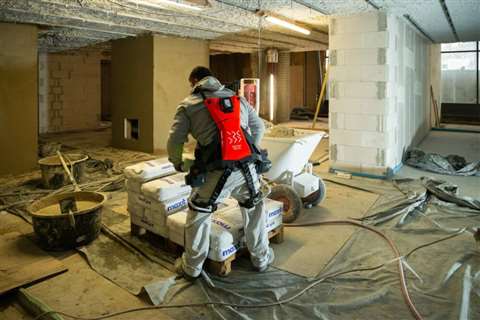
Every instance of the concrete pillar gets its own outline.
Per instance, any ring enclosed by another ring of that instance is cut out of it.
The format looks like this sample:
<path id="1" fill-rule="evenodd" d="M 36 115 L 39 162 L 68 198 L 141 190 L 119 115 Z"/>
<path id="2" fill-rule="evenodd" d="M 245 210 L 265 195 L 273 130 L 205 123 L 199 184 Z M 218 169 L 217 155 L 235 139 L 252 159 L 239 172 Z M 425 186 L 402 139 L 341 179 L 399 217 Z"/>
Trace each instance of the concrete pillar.
<path id="1" fill-rule="evenodd" d="M 289 120 L 290 116 L 290 56 L 290 52 L 279 52 L 279 59 L 277 68 L 276 83 L 276 122 L 284 122 Z"/>
<path id="2" fill-rule="evenodd" d="M 267 64 L 264 50 L 257 53 L 251 53 L 251 66 L 253 77 L 260 79 L 260 108 L 259 113 L 262 118 L 269 120 L 269 102 L 268 95 L 269 81 Z"/>
<path id="3" fill-rule="evenodd" d="M 112 48 L 112 143 L 114 147 L 153 153 L 154 148 L 153 127 L 153 37 L 149 35 L 144 37 L 122 39 L 113 41 Z"/>
<path id="4" fill-rule="evenodd" d="M 197 66 L 209 67 L 209 49 L 207 41 L 159 36 L 153 36 L 153 63 L 154 67 L 153 74 L 153 91 L 154 123 L 153 122 L 154 151 L 160 152 L 165 150 L 170 127 L 178 104 L 189 94 L 191 89 L 188 81 L 188 77 L 193 68 Z"/>
<path id="5" fill-rule="evenodd" d="M 177 106 L 190 92 L 188 75 L 195 66 L 202 65 L 208 67 L 209 61 L 208 45 L 206 41 L 147 35 L 143 37 L 113 41 L 112 54 L 112 115 L 113 145 L 117 147 L 148 152 L 161 152 L 165 150 L 170 126 Z"/>
<path id="6" fill-rule="evenodd" d="M 21 173 L 35 168 L 37 160 L 38 113 L 37 98 L 38 89 L 37 84 L 37 30 L 36 26 L 0 23 L 0 148 L 1 152 L 0 169 L 0 175 Z"/>

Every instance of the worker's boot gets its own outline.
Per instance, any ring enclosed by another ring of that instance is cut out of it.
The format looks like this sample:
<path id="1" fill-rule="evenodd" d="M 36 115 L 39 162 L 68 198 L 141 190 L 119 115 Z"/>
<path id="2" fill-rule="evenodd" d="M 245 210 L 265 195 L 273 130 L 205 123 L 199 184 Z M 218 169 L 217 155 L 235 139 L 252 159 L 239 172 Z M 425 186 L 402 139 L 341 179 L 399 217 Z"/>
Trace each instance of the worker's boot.
<path id="1" fill-rule="evenodd" d="M 174 269 L 176 273 L 180 276 L 184 278 L 188 281 L 193 282 L 198 279 L 198 277 L 194 277 L 189 275 L 184 271 L 183 266 L 183 262 L 181 257 L 179 258 L 177 258 L 174 265 Z"/>
<path id="2" fill-rule="evenodd" d="M 258 267 L 253 267 L 259 272 L 265 272 L 273 262 L 274 260 L 274 253 L 273 249 L 269 247 L 268 254 L 268 259 L 267 263 L 263 265 Z"/>

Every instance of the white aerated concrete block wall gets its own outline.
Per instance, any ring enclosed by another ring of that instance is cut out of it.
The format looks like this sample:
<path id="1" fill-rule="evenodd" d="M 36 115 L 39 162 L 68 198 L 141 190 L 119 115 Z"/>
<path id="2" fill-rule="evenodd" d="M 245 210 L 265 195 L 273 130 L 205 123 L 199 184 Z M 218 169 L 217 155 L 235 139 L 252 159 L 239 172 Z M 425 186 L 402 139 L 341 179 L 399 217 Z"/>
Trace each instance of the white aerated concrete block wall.
<path id="1" fill-rule="evenodd" d="M 388 176 L 400 165 L 404 149 L 424 136 L 428 128 L 425 109 L 427 51 L 427 46 L 424 40 L 400 18 L 385 12 L 373 12 L 344 17 L 333 17 L 330 22 L 330 72 L 330 150 L 331 168 L 359 173 Z"/>
<path id="2" fill-rule="evenodd" d="M 396 135 L 394 147 L 390 149 L 386 165 L 393 168 L 401 163 L 403 154 L 407 148 L 417 145 L 430 130 L 429 117 L 429 90 L 428 77 L 429 69 L 428 40 L 424 39 L 417 31 L 402 18 L 390 14 L 387 19 L 390 41 L 392 45 L 387 51 L 387 63 L 392 73 L 393 77 L 389 80 L 395 89 L 392 93 L 391 98 L 393 102 L 395 111 L 390 114 L 387 120 L 389 127 L 393 129 Z"/>

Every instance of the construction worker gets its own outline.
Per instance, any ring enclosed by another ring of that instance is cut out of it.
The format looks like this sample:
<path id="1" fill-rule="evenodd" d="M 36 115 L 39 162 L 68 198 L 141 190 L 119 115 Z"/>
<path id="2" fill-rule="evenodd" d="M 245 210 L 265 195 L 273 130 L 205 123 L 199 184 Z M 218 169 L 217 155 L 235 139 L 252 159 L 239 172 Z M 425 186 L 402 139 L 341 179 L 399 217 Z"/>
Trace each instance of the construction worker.
<path id="1" fill-rule="evenodd" d="M 176 271 L 191 281 L 199 276 L 209 251 L 211 216 L 218 204 L 230 196 L 238 201 L 243 218 L 246 242 L 254 268 L 260 271 L 265 271 L 274 259 L 274 253 L 270 247 L 265 226 L 266 220 L 264 212 L 264 195 L 257 171 L 266 172 L 269 162 L 257 146 L 263 136 L 265 128 L 263 122 L 243 97 L 235 96 L 234 92 L 226 88 L 213 76 L 208 68 L 199 66 L 193 69 L 188 79 L 192 87 L 191 94 L 181 102 L 177 109 L 171 129 L 167 145 L 169 159 L 178 171 L 184 172 L 189 171 L 186 179 L 193 189 L 189 202 L 189 208 L 185 228 L 185 251 L 181 258 L 177 259 L 175 266 Z M 189 133 L 197 142 L 194 164 L 190 164 L 182 159 L 183 147 Z M 262 167 L 266 163 L 266 169 Z"/>

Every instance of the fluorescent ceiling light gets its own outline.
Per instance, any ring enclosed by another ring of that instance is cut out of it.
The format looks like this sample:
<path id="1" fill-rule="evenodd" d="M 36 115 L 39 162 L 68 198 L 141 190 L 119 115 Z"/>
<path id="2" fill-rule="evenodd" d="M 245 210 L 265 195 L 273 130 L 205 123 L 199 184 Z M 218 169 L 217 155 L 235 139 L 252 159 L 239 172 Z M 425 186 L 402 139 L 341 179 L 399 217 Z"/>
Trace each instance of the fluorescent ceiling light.
<path id="1" fill-rule="evenodd" d="M 310 30 L 304 28 L 284 20 L 280 19 L 276 17 L 267 15 L 266 20 L 272 23 L 283 27 L 292 30 L 303 34 L 308 35 L 310 34 Z"/>
<path id="2" fill-rule="evenodd" d="M 274 77 L 273 73 L 271 73 L 269 79 L 269 117 L 270 121 L 273 121 L 274 117 L 274 98 L 275 94 L 274 89 L 275 89 L 274 82 Z"/>
<path id="3" fill-rule="evenodd" d="M 131 2 L 142 5 L 159 8 L 165 9 L 166 6 L 170 6 L 175 7 L 182 9 L 199 11 L 203 10 L 203 8 L 196 6 L 180 2 L 178 2 L 174 0 L 130 0 L 130 3 Z"/>

